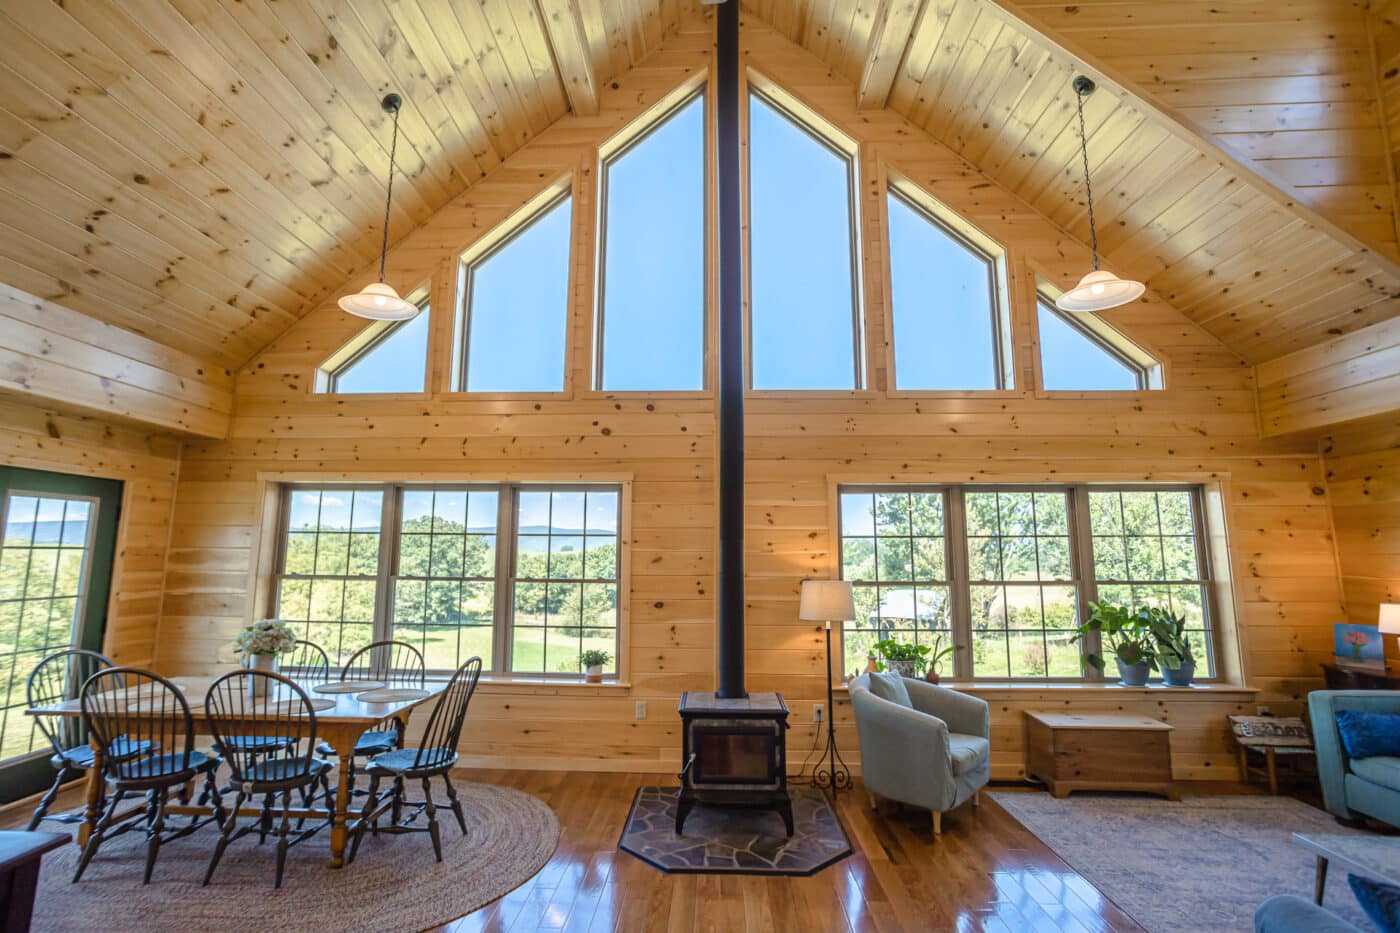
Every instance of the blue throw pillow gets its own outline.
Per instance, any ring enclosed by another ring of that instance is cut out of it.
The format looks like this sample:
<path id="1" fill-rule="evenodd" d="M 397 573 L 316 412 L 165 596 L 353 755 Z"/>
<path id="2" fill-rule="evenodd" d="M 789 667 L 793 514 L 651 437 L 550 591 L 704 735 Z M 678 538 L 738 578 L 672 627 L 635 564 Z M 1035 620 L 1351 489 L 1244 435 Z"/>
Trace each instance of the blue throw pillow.
<path id="1" fill-rule="evenodd" d="M 1344 710 L 1336 714 L 1337 727 L 1345 750 L 1350 758 L 1364 758 L 1378 756 L 1400 756 L 1400 715 L 1368 712 L 1356 710 Z"/>
<path id="2" fill-rule="evenodd" d="M 896 672 L 871 672 L 870 677 L 870 690 L 874 695 L 907 708 L 912 708 L 912 702 L 907 689 L 900 674 Z"/>
<path id="3" fill-rule="evenodd" d="M 1400 887 L 1391 885 L 1354 875 L 1348 875 L 1348 882 L 1362 908 L 1381 933 L 1400 933 Z"/>

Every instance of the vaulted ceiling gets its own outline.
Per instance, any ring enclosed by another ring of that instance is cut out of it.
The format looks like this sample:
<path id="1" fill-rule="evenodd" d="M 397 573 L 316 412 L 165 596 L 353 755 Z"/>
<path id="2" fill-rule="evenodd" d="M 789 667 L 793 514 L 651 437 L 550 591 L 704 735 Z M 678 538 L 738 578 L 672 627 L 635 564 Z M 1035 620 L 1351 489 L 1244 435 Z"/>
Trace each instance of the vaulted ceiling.
<path id="1" fill-rule="evenodd" d="M 377 100 L 392 89 L 405 97 L 391 238 L 398 239 L 562 115 L 591 113 L 600 86 L 657 51 L 682 16 L 700 15 L 693 0 L 0 0 L 0 281 L 221 365 L 237 366 L 374 259 L 380 232 L 390 132 Z M 748 0 L 745 11 L 767 20 L 849 79 L 863 106 L 894 108 L 1077 237 L 1088 240 L 1069 78 L 1084 69 L 1102 82 L 1087 109 L 1102 244 L 1113 268 L 1140 278 L 1250 361 L 1265 360 L 1390 317 L 1400 311 L 1391 176 L 1368 22 L 1359 3 L 1324 0 L 1056 4 L 983 0 Z"/>

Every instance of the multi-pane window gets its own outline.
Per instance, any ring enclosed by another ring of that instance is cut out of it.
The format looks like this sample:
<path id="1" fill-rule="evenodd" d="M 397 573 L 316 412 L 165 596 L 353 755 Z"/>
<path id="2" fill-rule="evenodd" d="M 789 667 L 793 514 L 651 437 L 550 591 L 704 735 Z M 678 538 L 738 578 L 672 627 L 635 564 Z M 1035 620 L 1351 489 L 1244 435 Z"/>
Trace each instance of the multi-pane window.
<path id="1" fill-rule="evenodd" d="M 578 672 L 581 652 L 592 649 L 615 655 L 618 603 L 618 540 L 619 494 L 615 488 L 534 490 L 521 488 L 516 494 L 516 527 L 513 584 L 513 638 L 511 648 L 511 669 L 517 672 Z M 615 671 L 615 656 L 604 667 L 606 672 Z"/>
<path id="2" fill-rule="evenodd" d="M 49 654 L 76 646 L 76 626 L 85 592 L 95 508 L 94 500 L 43 494 L 15 494 L 7 495 L 3 502 L 3 538 L 0 542 L 0 690 L 0 760 L 11 759 L 38 750 L 45 742 L 26 714 L 26 685 L 30 672 Z"/>
<path id="3" fill-rule="evenodd" d="M 383 489 L 343 488 L 292 489 L 284 501 L 285 512 L 277 581 L 278 616 L 291 624 L 298 638 L 313 641 L 327 652 L 333 665 L 346 660 L 351 654 L 373 641 L 384 504 Z"/>
<path id="4" fill-rule="evenodd" d="M 566 193 L 549 202 L 490 251 L 464 265 L 461 292 L 465 311 L 459 322 L 461 346 L 458 352 L 459 388 L 469 392 L 558 392 L 564 389 L 568 309 L 571 232 L 571 199 Z"/>
<path id="5" fill-rule="evenodd" d="M 1192 490 L 1160 489 L 1152 490 L 1090 491 L 1089 506 L 1093 545 L 1093 561 L 1099 599 L 1134 606 L 1157 605 L 1185 618 L 1198 669 L 1211 663 L 1207 602 L 1208 579 L 1200 526 L 1198 498 Z"/>
<path id="6" fill-rule="evenodd" d="M 895 386 L 900 390 L 991 390 L 1004 388 L 1002 340 L 1003 318 L 999 293 L 998 254 L 960 234 L 892 186 L 887 199 L 890 260 L 891 308 L 893 322 Z"/>
<path id="7" fill-rule="evenodd" d="M 761 94 L 751 93 L 749 98 L 750 342 L 751 385 L 757 389 L 854 389 L 860 387 L 860 315 L 857 284 L 852 159 Z"/>
<path id="8" fill-rule="evenodd" d="M 1129 391 L 1161 388 L 1161 368 L 1159 363 L 1128 341 L 1095 315 L 1063 313 L 1042 295 L 1037 302 L 1037 318 L 1043 388 L 1054 391 Z"/>
<path id="9" fill-rule="evenodd" d="M 1081 661 L 1078 644 L 1071 641 L 1078 624 L 1077 597 L 1069 534 L 1068 497 L 1065 491 L 966 491 L 964 497 L 973 673 L 980 677 L 1075 677 L 1080 675 Z"/>
<path id="10" fill-rule="evenodd" d="M 419 393 L 425 391 L 430 312 L 425 295 L 419 302 L 420 312 L 415 318 L 399 322 L 379 322 L 372 324 L 317 370 L 315 388 L 318 393 L 354 394 L 377 393 Z"/>
<path id="11" fill-rule="evenodd" d="M 841 576 L 854 584 L 857 619 L 844 627 L 843 670 L 859 672 L 873 643 L 883 638 L 929 645 L 940 635 L 960 648 L 943 672 L 980 679 L 1067 679 L 1098 675 L 1084 664 L 1083 653 L 1096 647 L 1072 640 L 1092 601 L 1122 603 L 1134 608 L 1158 605 L 1185 616 L 1199 667 L 1213 675 L 1208 562 L 1201 535 L 1201 497 L 1199 487 L 993 486 L 934 486 L 841 487 L 840 498 Z"/>
<path id="12" fill-rule="evenodd" d="M 391 638 L 409 642 L 423 652 L 429 671 L 450 672 L 471 656 L 480 656 L 487 670 L 549 675 L 581 673 L 580 653 L 591 648 L 612 654 L 607 671 L 616 672 L 621 488 L 616 485 L 531 485 L 386 485 L 347 487 L 286 488 L 275 587 L 275 614 L 291 623 L 299 636 L 323 646 L 336 664 L 370 641 Z"/>
<path id="13" fill-rule="evenodd" d="M 705 112 L 703 96 L 695 95 L 602 163 L 600 213 L 596 386 L 607 391 L 698 390 L 704 388 L 705 264 Z"/>
<path id="14" fill-rule="evenodd" d="M 393 615 L 394 638 L 414 644 L 423 653 L 429 670 L 454 670 L 472 656 L 480 656 L 488 667 L 493 656 L 497 528 L 500 494 L 496 488 L 460 489 L 404 489 L 401 499 L 398 520 L 397 571 L 394 582 Z"/>
<path id="15" fill-rule="evenodd" d="M 930 646 L 941 633 L 944 645 L 951 643 L 951 617 L 946 549 L 944 494 L 941 490 L 896 490 L 886 491 L 847 489 L 840 495 L 840 512 L 843 579 L 852 580 L 857 619 L 847 624 L 845 642 L 846 670 L 859 670 L 876 642 L 887 638 Z"/>

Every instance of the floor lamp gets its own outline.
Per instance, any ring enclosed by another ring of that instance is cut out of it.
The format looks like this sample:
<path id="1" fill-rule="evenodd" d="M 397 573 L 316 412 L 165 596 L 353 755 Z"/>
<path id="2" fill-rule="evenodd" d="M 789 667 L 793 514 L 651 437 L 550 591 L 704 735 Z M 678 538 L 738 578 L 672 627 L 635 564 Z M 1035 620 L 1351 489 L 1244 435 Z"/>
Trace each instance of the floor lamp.
<path id="1" fill-rule="evenodd" d="M 832 666 L 832 623 L 855 620 L 852 586 L 848 581 L 831 581 L 803 581 L 801 587 L 799 618 L 805 621 L 821 621 L 825 623 L 827 684 L 827 743 L 822 758 L 818 760 L 812 779 L 813 786 L 830 790 L 833 797 L 842 789 L 851 787 L 851 775 L 837 749 L 834 721 L 834 700 Z"/>

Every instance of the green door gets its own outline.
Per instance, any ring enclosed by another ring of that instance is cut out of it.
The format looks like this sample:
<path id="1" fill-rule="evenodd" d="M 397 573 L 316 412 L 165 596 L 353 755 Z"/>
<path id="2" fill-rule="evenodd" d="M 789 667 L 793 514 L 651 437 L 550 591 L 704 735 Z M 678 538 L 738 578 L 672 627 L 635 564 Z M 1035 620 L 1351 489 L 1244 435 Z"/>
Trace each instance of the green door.
<path id="1" fill-rule="evenodd" d="M 113 567 L 122 485 L 119 481 L 0 466 L 0 636 L 0 758 L 0 804 L 16 800 L 48 787 L 55 775 L 48 762 L 53 750 L 26 711 L 28 676 L 44 657 L 70 647 L 101 651 Z"/>

